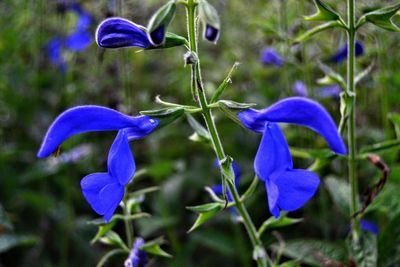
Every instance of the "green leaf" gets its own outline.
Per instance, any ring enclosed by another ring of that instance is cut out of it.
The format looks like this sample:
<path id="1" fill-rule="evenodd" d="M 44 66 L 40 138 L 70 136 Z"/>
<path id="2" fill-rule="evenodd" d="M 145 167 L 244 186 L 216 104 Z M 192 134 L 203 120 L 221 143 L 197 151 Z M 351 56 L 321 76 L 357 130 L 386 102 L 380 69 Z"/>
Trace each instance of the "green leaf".
<path id="1" fill-rule="evenodd" d="M 147 242 L 142 246 L 141 245 L 140 250 L 144 251 L 147 253 L 152 254 L 158 256 L 170 258 L 173 256 L 163 250 L 160 246 L 164 242 L 163 238 L 157 238 L 157 239 Z"/>
<path id="2" fill-rule="evenodd" d="M 396 266 L 400 261 L 400 213 L 397 213 L 395 217 L 390 220 L 389 223 L 380 229 L 380 233 L 378 237 L 378 250 L 379 254 L 378 261 L 379 261 L 377 266 Z M 392 197 L 395 195 L 391 195 L 391 197 L 394 202 L 398 202 Z M 392 193 L 398 193 L 398 191 Z"/>
<path id="3" fill-rule="evenodd" d="M 400 31 L 400 29 L 397 25 L 393 23 L 392 18 L 397 12 L 400 8 L 400 4 L 397 4 L 392 6 L 379 9 L 369 12 L 363 15 L 359 20 L 357 24 L 357 28 L 363 25 L 364 23 L 369 22 L 381 28 L 385 29 L 389 31 Z"/>
<path id="4" fill-rule="evenodd" d="M 102 237 L 114 227 L 116 223 L 116 220 L 115 220 L 103 225 L 101 225 L 98 227 L 98 231 L 94 238 L 91 240 L 91 244 L 93 244 L 97 241 Z"/>
<path id="5" fill-rule="evenodd" d="M 185 114 L 187 115 L 187 119 L 189 124 L 194 131 L 198 138 L 199 139 L 194 139 L 193 134 L 190 138 L 191 140 L 196 141 L 200 141 L 207 142 L 207 143 L 211 141 L 211 138 L 209 133 L 207 129 L 201 124 L 192 116 L 189 114 Z"/>
<path id="6" fill-rule="evenodd" d="M 339 262 L 343 262 L 347 260 L 346 251 L 343 244 L 338 244 L 321 241 L 319 240 L 310 239 L 308 240 L 298 240 L 286 241 L 282 248 L 280 244 L 273 244 L 272 249 L 277 252 L 282 250 L 282 254 L 285 256 L 310 265 L 312 266 L 319 267 L 323 265 L 326 260 L 330 260 Z"/>
<path id="7" fill-rule="evenodd" d="M 324 31 L 328 29 L 336 27 L 340 27 L 341 25 L 339 22 L 335 21 L 332 21 L 325 23 L 312 28 L 299 36 L 296 38 L 295 39 L 292 43 L 295 44 L 301 43 L 306 41 L 316 34 Z"/>
<path id="8" fill-rule="evenodd" d="M 356 266 L 365 267 L 377 267 L 377 260 L 378 256 L 376 235 L 373 234 L 367 231 L 363 231 L 357 240 L 349 236 L 347 240 L 349 249 L 352 257 L 356 262 Z"/>
<path id="9" fill-rule="evenodd" d="M 128 254 L 125 250 L 121 249 L 115 249 L 106 253 L 100 260 L 97 264 L 96 267 L 102 267 L 106 264 L 109 259 L 117 255 L 122 254 Z"/>
<path id="10" fill-rule="evenodd" d="M 8 250 L 18 246 L 23 246 L 25 245 L 30 246 L 34 245 L 39 242 L 39 241 L 38 237 L 30 235 L 10 234 L 1 234 L 0 237 L 0 253 L 2 253 L 8 251 Z"/>
<path id="11" fill-rule="evenodd" d="M 119 247 L 119 248 L 129 252 L 129 249 L 119 235 L 115 232 L 111 230 L 105 234 L 105 236 L 99 239 L 101 243 L 107 244 L 113 246 Z"/>
<path id="12" fill-rule="evenodd" d="M 220 85 L 216 90 L 213 95 L 210 101 L 210 104 L 215 103 L 219 98 L 230 83 L 232 83 L 231 76 L 232 78 L 233 73 L 239 65 L 239 63 L 237 62 L 235 62 L 228 74 Z"/>
<path id="13" fill-rule="evenodd" d="M 339 20 L 343 21 L 338 13 L 332 8 L 321 0 L 314 0 L 314 3 L 317 8 L 317 12 L 312 15 L 309 16 L 305 16 L 305 19 L 309 21 L 335 21 Z"/>
<path id="14" fill-rule="evenodd" d="M 188 45 L 188 43 L 187 39 L 182 36 L 169 32 L 167 32 L 165 36 L 165 41 L 163 45 L 162 44 L 162 48 L 168 48 L 185 45 Z"/>
<path id="15" fill-rule="evenodd" d="M 350 210 L 350 193 L 351 191 L 350 186 L 347 181 L 330 176 L 325 179 L 325 185 L 332 198 L 332 199 L 336 206 L 342 214 L 347 215 L 349 214 Z"/>
<path id="16" fill-rule="evenodd" d="M 196 206 L 192 206 L 186 207 L 187 209 L 198 213 L 202 213 L 214 210 L 220 210 L 222 207 L 220 203 L 209 203 L 205 204 Z"/>
<path id="17" fill-rule="evenodd" d="M 287 226 L 295 224 L 300 222 L 304 220 L 301 217 L 300 219 L 296 218 L 290 218 L 286 217 L 286 214 L 282 213 L 280 217 L 278 219 L 274 217 L 271 217 L 266 220 L 261 226 L 258 231 L 258 233 L 260 236 L 267 230 L 274 228 L 278 228 Z"/>
<path id="18" fill-rule="evenodd" d="M 345 79 L 338 73 L 333 70 L 333 69 L 326 65 L 321 62 L 318 62 L 318 64 L 320 68 L 325 74 L 328 77 L 336 83 L 342 88 L 346 88 L 347 87 L 346 84 Z"/>
<path id="19" fill-rule="evenodd" d="M 206 222 L 215 216 L 222 208 L 217 202 L 218 206 L 216 206 L 208 211 L 202 212 L 201 211 L 192 227 L 188 230 L 188 234 L 189 233 L 193 231 Z"/>
<path id="20" fill-rule="evenodd" d="M 180 107 L 175 107 L 177 108 L 166 108 L 155 110 L 153 110 L 141 111 L 140 114 L 149 116 L 149 117 L 157 119 L 159 122 L 159 126 L 156 128 L 160 128 L 169 124 L 173 122 L 184 114 L 184 109 Z"/>
<path id="21" fill-rule="evenodd" d="M 397 140 L 390 140 L 379 143 L 369 146 L 367 146 L 361 149 L 361 153 L 367 154 L 370 153 L 376 153 L 394 150 L 398 150 L 400 147 L 400 139 L 395 139 Z"/>
<path id="22" fill-rule="evenodd" d="M 174 0 L 168 2 L 156 11 L 151 18 L 149 22 L 147 27 L 149 35 L 154 31 L 160 28 L 160 27 L 164 27 L 164 31 L 166 32 L 168 27 L 174 16 L 176 11 L 176 4 Z M 161 45 L 159 44 L 153 44 L 156 45 Z M 163 42 L 161 43 L 164 43 L 164 39 Z"/>

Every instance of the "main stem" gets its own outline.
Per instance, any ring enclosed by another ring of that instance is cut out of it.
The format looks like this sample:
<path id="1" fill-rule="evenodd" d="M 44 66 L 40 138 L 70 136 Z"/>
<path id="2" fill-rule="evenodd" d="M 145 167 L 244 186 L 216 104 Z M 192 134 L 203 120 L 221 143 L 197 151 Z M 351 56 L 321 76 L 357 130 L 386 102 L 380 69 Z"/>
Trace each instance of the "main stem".
<path id="1" fill-rule="evenodd" d="M 196 63 L 192 70 L 192 86 L 195 86 L 199 104 L 201 108 L 204 119 L 211 137 L 213 147 L 219 161 L 223 161 L 226 157 L 211 111 L 208 106 L 207 99 L 202 82 L 200 62 L 198 58 Z M 260 267 L 264 267 L 268 266 L 267 263 L 268 256 L 263 247 L 261 240 L 244 204 L 240 201 L 240 197 L 234 184 L 229 182 L 227 184 L 239 213 L 243 219 L 244 224 L 254 249 L 260 252 L 261 256 L 256 258 L 257 264 Z M 197 56 L 197 39 L 196 28 L 197 30 L 196 21 L 196 3 L 192 0 L 187 0 L 187 7 L 188 29 L 190 48 Z M 228 177 L 228 179 L 234 180 L 234 177 Z"/>
<path id="2" fill-rule="evenodd" d="M 348 161 L 349 181 L 351 188 L 351 209 L 350 207 L 351 217 L 357 210 L 357 205 L 358 185 L 357 181 L 356 146 L 356 99 L 355 76 L 355 38 L 356 34 L 355 23 L 355 12 L 356 0 L 348 0 L 347 4 L 348 12 L 348 29 L 347 33 L 348 37 L 348 45 L 347 74 L 347 95 L 351 100 L 349 109 L 348 128 L 348 138 L 349 154 Z M 352 218 L 352 234 L 353 238 L 357 238 L 360 228 L 358 218 Z"/>

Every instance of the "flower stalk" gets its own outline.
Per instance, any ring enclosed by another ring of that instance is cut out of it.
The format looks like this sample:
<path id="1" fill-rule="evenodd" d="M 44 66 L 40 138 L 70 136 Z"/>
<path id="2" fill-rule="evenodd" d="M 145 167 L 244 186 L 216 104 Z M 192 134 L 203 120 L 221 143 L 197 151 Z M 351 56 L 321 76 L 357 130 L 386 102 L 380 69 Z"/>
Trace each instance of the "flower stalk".
<path id="1" fill-rule="evenodd" d="M 213 147 L 219 161 L 226 159 L 226 155 L 223 147 L 208 103 L 201 76 L 201 70 L 200 61 L 198 58 L 196 63 L 192 65 L 191 81 L 192 89 L 195 93 L 196 99 L 201 109 L 208 130 L 210 134 Z M 259 267 L 266 267 L 270 261 L 255 227 L 247 210 L 241 200 L 234 183 L 228 182 L 227 185 L 232 195 L 233 200 L 238 211 L 242 218 L 249 237 L 253 246 L 255 259 Z M 193 0 L 189 0 L 186 2 L 187 14 L 187 22 L 189 42 L 191 52 L 197 54 L 197 36 L 196 13 L 196 9 L 197 3 Z M 235 177 L 225 177 L 229 180 L 233 181 Z"/>

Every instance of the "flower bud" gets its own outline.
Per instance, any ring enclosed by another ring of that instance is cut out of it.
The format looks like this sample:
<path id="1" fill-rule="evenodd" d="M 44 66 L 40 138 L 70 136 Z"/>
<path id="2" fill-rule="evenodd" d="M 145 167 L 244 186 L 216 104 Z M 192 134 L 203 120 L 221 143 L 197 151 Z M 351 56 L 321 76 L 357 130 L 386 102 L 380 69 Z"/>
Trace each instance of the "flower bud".
<path id="1" fill-rule="evenodd" d="M 159 46 L 163 44 L 165 40 L 165 36 L 167 29 L 175 14 L 176 9 L 176 5 L 175 1 L 169 1 L 169 2 L 156 11 L 156 12 L 151 18 L 147 27 L 148 31 L 148 38 L 152 45 Z"/>
<path id="2" fill-rule="evenodd" d="M 203 37 L 207 40 L 211 42 L 215 43 L 218 41 L 220 32 L 220 19 L 217 10 L 205 0 L 200 0 L 199 3 L 199 16 L 203 24 Z"/>

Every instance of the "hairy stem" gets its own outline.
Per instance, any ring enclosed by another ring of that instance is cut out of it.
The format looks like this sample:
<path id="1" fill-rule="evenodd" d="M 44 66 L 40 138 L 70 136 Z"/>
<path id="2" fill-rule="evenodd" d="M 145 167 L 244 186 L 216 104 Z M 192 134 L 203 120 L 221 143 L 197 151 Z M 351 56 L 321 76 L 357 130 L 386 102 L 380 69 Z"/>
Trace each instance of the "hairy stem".
<path id="1" fill-rule="evenodd" d="M 348 129 L 348 144 L 349 148 L 348 167 L 349 182 L 351 187 L 351 196 L 350 211 L 352 216 L 357 210 L 357 198 L 358 194 L 357 171 L 357 167 L 356 160 L 357 156 L 356 145 L 356 105 L 355 70 L 355 39 L 356 35 L 355 22 L 355 12 L 356 0 L 347 0 L 348 16 L 348 28 L 347 32 L 348 40 L 348 48 L 347 71 L 347 97 L 351 98 L 349 110 L 349 117 L 347 125 Z M 352 237 L 357 239 L 360 229 L 358 218 L 352 218 Z"/>
<path id="2" fill-rule="evenodd" d="M 210 109 L 208 105 L 207 97 L 204 90 L 201 74 L 200 60 L 198 58 L 196 63 L 192 69 L 192 86 L 195 86 L 198 101 L 212 141 L 213 147 L 219 161 L 225 160 L 226 156 Z M 254 250 L 258 252 L 255 259 L 259 267 L 263 267 L 268 266 L 267 260 L 269 260 L 267 253 L 266 253 L 260 238 L 245 206 L 240 200 L 240 197 L 234 184 L 229 182 L 227 184 L 233 198 L 236 207 L 243 220 L 246 229 L 253 246 Z M 188 0 L 186 4 L 187 8 L 187 13 L 188 23 L 187 21 L 189 40 L 190 46 L 190 50 L 198 56 L 197 49 L 197 41 L 196 8 L 196 3 L 192 0 Z M 233 181 L 235 177 L 227 177 L 227 179 Z"/>

